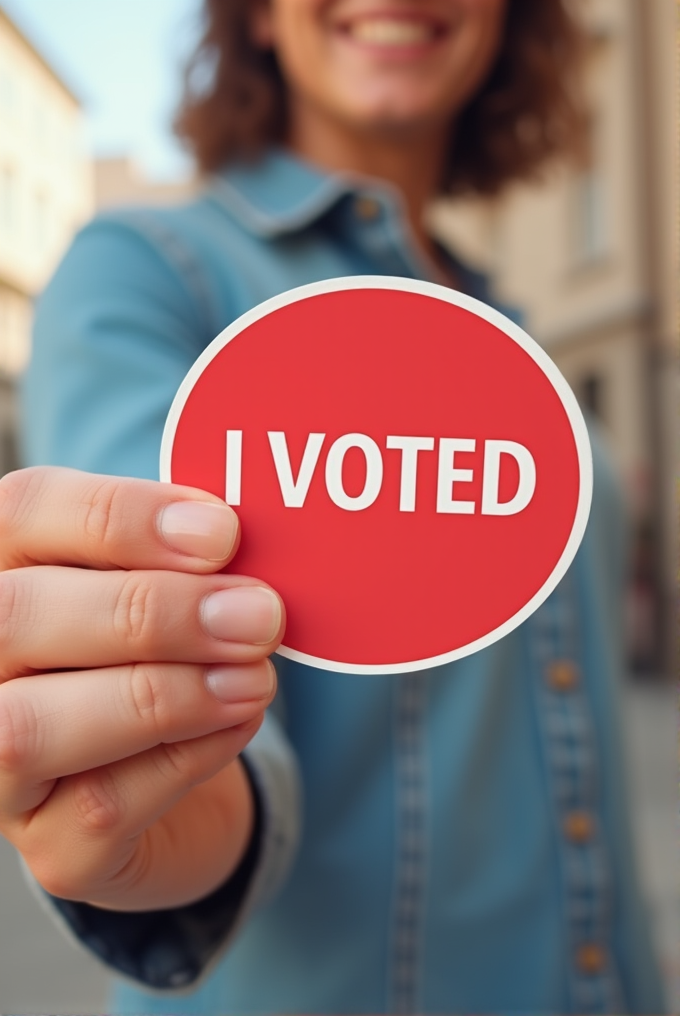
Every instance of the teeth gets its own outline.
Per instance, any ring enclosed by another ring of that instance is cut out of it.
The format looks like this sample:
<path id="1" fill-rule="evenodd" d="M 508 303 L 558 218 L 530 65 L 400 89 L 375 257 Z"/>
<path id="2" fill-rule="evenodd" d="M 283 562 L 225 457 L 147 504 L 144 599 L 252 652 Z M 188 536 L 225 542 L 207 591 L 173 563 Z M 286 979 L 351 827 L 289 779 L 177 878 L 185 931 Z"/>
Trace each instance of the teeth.
<path id="1" fill-rule="evenodd" d="M 428 41 L 435 35 L 432 27 L 422 22 L 409 20 L 381 19 L 362 19 L 350 24 L 350 34 L 359 41 L 376 45 L 389 46 L 412 45 Z"/>

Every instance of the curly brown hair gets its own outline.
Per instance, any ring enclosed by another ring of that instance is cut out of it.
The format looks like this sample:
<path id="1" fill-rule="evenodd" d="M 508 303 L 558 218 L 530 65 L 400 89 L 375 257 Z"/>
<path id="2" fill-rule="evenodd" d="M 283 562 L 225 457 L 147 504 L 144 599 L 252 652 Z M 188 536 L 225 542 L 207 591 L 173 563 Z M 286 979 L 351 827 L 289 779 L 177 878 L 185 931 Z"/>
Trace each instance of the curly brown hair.
<path id="1" fill-rule="evenodd" d="M 587 117 L 578 85 L 578 70 L 584 50 L 584 34 L 567 0 L 508 0 L 503 39 L 498 55 L 486 79 L 456 120 L 442 190 L 494 195 L 511 181 L 533 178 L 555 155 L 585 156 Z M 175 121 L 175 132 L 192 151 L 202 172 L 214 171 L 233 158 L 255 156 L 269 145 L 284 142 L 287 127 L 286 106 L 287 89 L 274 53 L 255 44 L 250 29 L 253 0 L 204 0 L 202 36 L 186 70 L 184 95 Z"/>

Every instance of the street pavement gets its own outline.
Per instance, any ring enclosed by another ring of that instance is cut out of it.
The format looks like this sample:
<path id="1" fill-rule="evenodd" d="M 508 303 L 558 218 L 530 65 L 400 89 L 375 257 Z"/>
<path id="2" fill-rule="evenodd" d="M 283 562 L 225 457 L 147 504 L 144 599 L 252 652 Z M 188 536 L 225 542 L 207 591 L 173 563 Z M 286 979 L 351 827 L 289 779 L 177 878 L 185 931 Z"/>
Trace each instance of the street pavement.
<path id="1" fill-rule="evenodd" d="M 624 700 L 637 844 L 647 898 L 652 911 L 654 931 L 667 985 L 669 1011 L 680 1013 L 680 839 L 678 825 L 677 764 L 678 734 L 677 689 L 668 682 L 640 682 L 627 685 Z M 75 1014 L 106 1012 L 107 974 L 99 964 L 70 943 L 52 924 L 27 888 L 12 848 L 0 838 L 0 1014 Z"/>
<path id="2" fill-rule="evenodd" d="M 680 687 L 671 681 L 661 685 L 633 684 L 627 688 L 625 700 L 631 790 L 634 806 L 635 833 L 643 883 L 653 919 L 653 931 L 666 985 L 667 1003 L 670 1012 L 680 1014 L 680 796 L 678 792 L 680 739 L 679 714 L 678 710 Z"/>

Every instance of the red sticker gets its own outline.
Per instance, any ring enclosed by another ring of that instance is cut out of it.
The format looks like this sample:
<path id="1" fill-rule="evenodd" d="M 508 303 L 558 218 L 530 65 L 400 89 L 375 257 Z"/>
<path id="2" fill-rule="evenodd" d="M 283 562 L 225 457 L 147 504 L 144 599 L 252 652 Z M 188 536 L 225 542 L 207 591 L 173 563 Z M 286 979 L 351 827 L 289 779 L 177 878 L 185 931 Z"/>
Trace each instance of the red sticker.
<path id="1" fill-rule="evenodd" d="M 228 571 L 262 578 L 280 592 L 289 614 L 282 655 L 323 669 L 359 673 L 396 673 L 438 665 L 484 648 L 514 629 L 546 599 L 570 565 L 585 530 L 592 492 L 592 467 L 587 430 L 572 391 L 547 354 L 519 327 L 483 303 L 438 285 L 396 278 L 354 277 L 314 283 L 275 297 L 242 316 L 208 345 L 183 382 L 168 414 L 161 454 L 161 479 L 205 489 L 233 504 L 242 522 L 242 544 Z"/>

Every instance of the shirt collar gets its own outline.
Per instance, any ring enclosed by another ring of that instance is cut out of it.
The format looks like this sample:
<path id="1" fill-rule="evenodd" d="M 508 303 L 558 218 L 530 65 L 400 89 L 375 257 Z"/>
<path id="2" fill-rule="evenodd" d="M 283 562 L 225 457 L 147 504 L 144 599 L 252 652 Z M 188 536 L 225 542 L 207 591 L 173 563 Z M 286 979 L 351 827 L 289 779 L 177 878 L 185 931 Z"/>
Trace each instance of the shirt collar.
<path id="1" fill-rule="evenodd" d="M 349 173 L 330 174 L 282 149 L 271 149 L 256 161 L 231 163 L 211 178 L 208 191 L 211 197 L 220 204 L 249 232 L 264 239 L 272 239 L 302 231 L 319 219 L 347 196 L 358 195 L 378 201 L 385 211 L 398 219 L 404 216 L 403 201 L 397 190 L 382 181 Z M 520 319 L 517 311 L 492 299 L 486 277 L 461 262 L 449 251 L 444 250 L 461 282 L 461 288 L 472 296 L 498 307 L 514 320 Z M 414 277 L 427 278 L 433 276 L 426 263 L 414 253 Z"/>
<path id="2" fill-rule="evenodd" d="M 222 205 L 250 232 L 264 238 L 271 238 L 300 231 L 313 223 L 348 195 L 360 192 L 384 201 L 394 202 L 396 193 L 391 195 L 391 189 L 378 181 L 342 173 L 328 174 L 316 167 L 280 149 L 273 149 L 256 161 L 233 163 L 212 177 L 209 187 L 210 195 Z"/>

